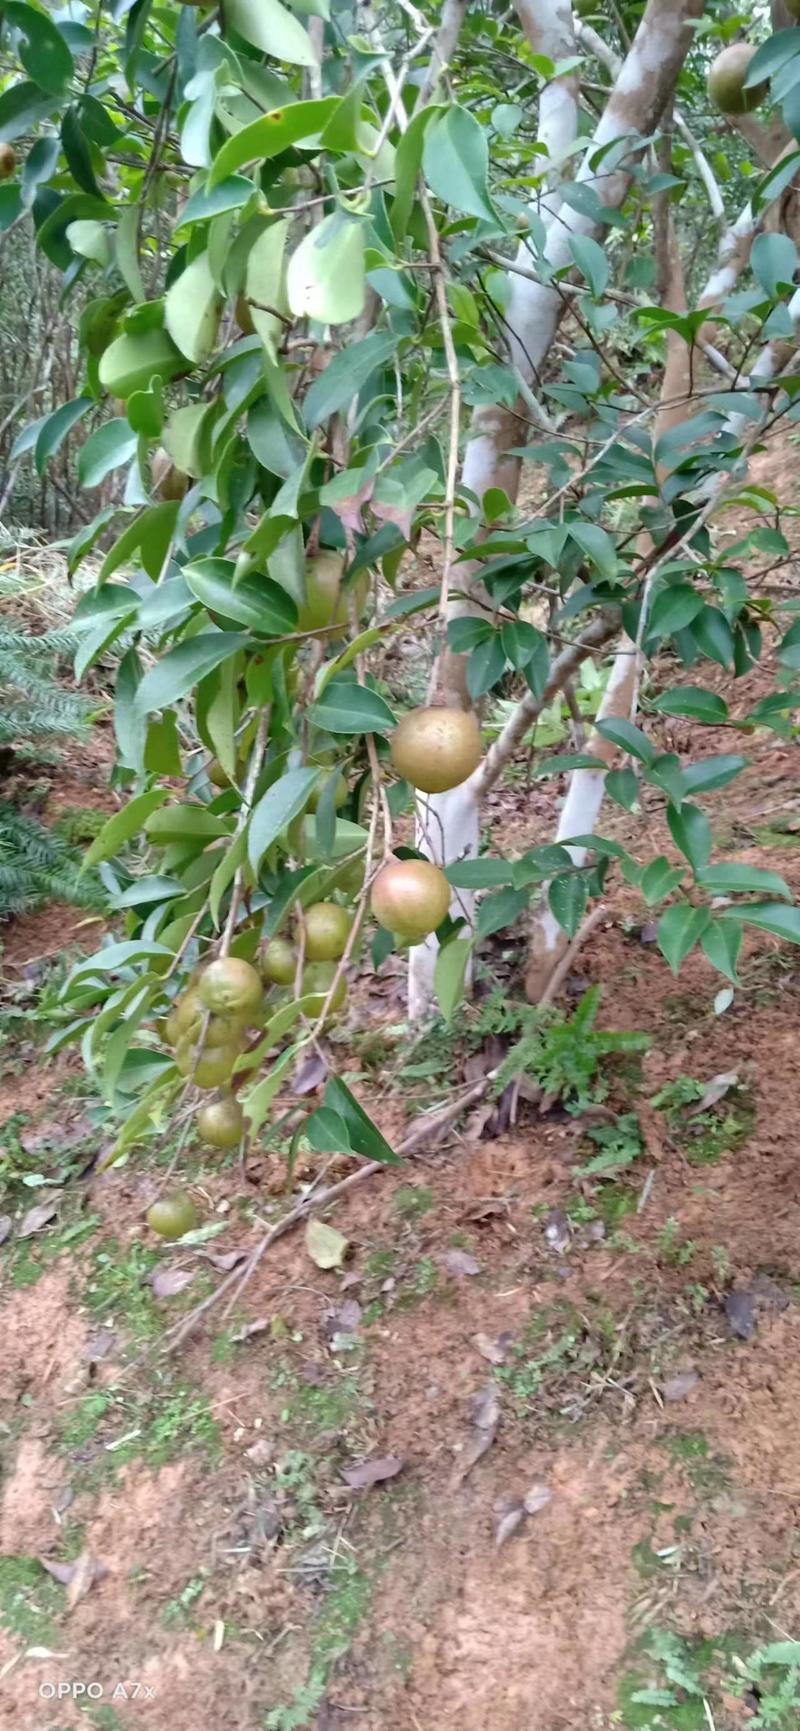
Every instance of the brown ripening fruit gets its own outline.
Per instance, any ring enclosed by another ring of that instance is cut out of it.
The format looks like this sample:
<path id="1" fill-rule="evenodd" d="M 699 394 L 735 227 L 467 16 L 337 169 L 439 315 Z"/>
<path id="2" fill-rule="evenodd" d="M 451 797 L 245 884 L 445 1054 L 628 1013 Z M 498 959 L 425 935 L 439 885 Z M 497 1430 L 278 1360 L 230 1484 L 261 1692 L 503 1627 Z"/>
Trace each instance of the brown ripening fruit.
<path id="1" fill-rule="evenodd" d="M 153 493 L 164 502 L 182 500 L 190 486 L 190 478 L 175 467 L 168 454 L 162 447 L 155 451 L 151 464 L 151 484 Z"/>
<path id="2" fill-rule="evenodd" d="M 393 766 L 414 788 L 430 794 L 444 792 L 464 782 L 478 766 L 481 758 L 481 744 L 479 727 L 475 715 L 459 709 L 430 707 L 413 710 L 403 717 L 391 737 L 390 746 Z"/>
<path id="3" fill-rule="evenodd" d="M 380 870 L 370 891 L 372 912 L 378 923 L 390 930 L 401 944 L 416 944 L 436 930 L 448 913 L 451 899 L 451 890 L 444 873 L 430 861 L 411 859 L 391 861 Z"/>
<path id="4" fill-rule="evenodd" d="M 352 916 L 339 904 L 322 902 L 309 906 L 305 911 L 303 919 L 305 931 L 305 957 L 310 963 L 337 960 L 344 952 L 352 925 Z"/>
<path id="5" fill-rule="evenodd" d="M 263 994 L 262 982 L 255 968 L 248 962 L 240 958 L 230 956 L 213 960 L 205 969 L 198 986 L 199 997 L 205 1008 L 218 1015 L 242 1015 L 254 1013 L 260 1008 Z"/>
<path id="6" fill-rule="evenodd" d="M 191 1197 L 186 1191 L 169 1193 L 152 1204 L 147 1214 L 148 1225 L 160 1236 L 170 1239 L 177 1239 L 196 1228 L 198 1221 L 197 1212 Z"/>
<path id="7" fill-rule="evenodd" d="M 310 996 L 312 1000 L 308 1007 L 310 1014 L 317 1016 L 321 1013 L 336 972 L 336 963 L 331 961 L 308 964 L 304 969 L 302 980 L 302 997 Z M 347 996 L 347 983 L 343 973 L 333 995 L 329 1014 L 339 1010 L 344 1006 Z"/>
<path id="8" fill-rule="evenodd" d="M 197 1114 L 196 1127 L 201 1140 L 208 1145 L 219 1149 L 226 1150 L 236 1147 L 240 1141 L 244 1130 L 244 1115 L 240 1103 L 230 1095 L 225 1095 L 204 1105 Z"/>
<path id="9" fill-rule="evenodd" d="M 297 958 L 291 943 L 285 938 L 274 937 L 267 942 L 260 956 L 260 966 L 262 978 L 271 984 L 286 986 L 293 984 L 296 972 Z"/>
<path id="10" fill-rule="evenodd" d="M 0 146 L 0 181 L 4 181 L 12 176 L 15 170 L 17 162 L 17 157 L 12 145 L 4 141 Z"/>
<path id="11" fill-rule="evenodd" d="M 713 63 L 708 74 L 707 85 L 709 98 L 722 114 L 733 116 L 751 112 L 764 100 L 768 86 L 766 82 L 748 88 L 744 88 L 744 81 L 751 61 L 756 50 L 753 45 L 743 42 L 735 42 L 722 50 Z"/>

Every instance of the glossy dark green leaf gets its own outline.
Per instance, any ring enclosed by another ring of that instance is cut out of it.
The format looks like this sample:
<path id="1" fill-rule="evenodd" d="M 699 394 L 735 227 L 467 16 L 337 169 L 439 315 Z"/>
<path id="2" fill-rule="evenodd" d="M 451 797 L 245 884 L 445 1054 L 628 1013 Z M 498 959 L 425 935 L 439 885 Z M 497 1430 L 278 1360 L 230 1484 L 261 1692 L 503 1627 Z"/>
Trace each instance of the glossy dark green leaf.
<path id="1" fill-rule="evenodd" d="M 126 419 L 113 419 L 102 423 L 87 439 L 78 456 L 77 471 L 80 485 L 85 488 L 95 488 L 110 472 L 128 462 L 135 455 L 137 440 Z"/>
<path id="2" fill-rule="evenodd" d="M 710 757 L 686 767 L 683 772 L 683 781 L 687 793 L 704 793 L 717 790 L 725 786 L 747 767 L 747 759 L 736 755 L 720 755 Z"/>
<path id="3" fill-rule="evenodd" d="M 512 924 L 528 906 L 530 898 L 530 891 L 509 886 L 485 897 L 480 903 L 477 911 L 476 926 L 477 938 L 481 940 L 495 932 L 503 929 Z"/>
<path id="4" fill-rule="evenodd" d="M 304 767 L 289 770 L 270 786 L 254 808 L 249 824 L 248 851 L 251 864 L 257 870 L 265 853 L 303 811 L 314 788 L 320 780 L 321 772 L 319 768 Z"/>
<path id="5" fill-rule="evenodd" d="M 205 676 L 229 657 L 238 653 L 248 645 L 248 638 L 243 634 L 219 632 L 207 632 L 180 643 L 165 654 L 158 663 L 145 674 L 137 693 L 136 706 L 142 714 L 176 703 Z"/>
<path id="6" fill-rule="evenodd" d="M 366 337 L 344 349 L 333 358 L 313 382 L 305 396 L 304 413 L 307 425 L 313 428 L 341 410 L 347 408 L 375 370 L 386 362 L 397 348 L 397 338 L 390 332 L 372 332 Z"/>
<path id="7" fill-rule="evenodd" d="M 488 190 L 488 141 L 486 132 L 472 111 L 454 104 L 433 120 L 424 135 L 422 158 L 423 173 L 431 191 L 445 203 L 460 212 L 492 221 L 496 221 Z"/>
<path id="8" fill-rule="evenodd" d="M 3 9 L 4 19 L 21 35 L 17 51 L 22 64 L 36 84 L 45 91 L 58 95 L 68 83 L 73 73 L 73 58 L 62 34 L 48 14 L 18 0 L 6 0 Z"/>
<path id="9" fill-rule="evenodd" d="M 548 901 L 550 908 L 558 923 L 570 938 L 574 937 L 580 924 L 588 898 L 585 876 L 578 873 L 572 873 L 554 877 L 548 888 Z"/>
<path id="10" fill-rule="evenodd" d="M 455 937 L 439 947 L 436 959 L 434 973 L 434 994 L 444 1021 L 449 1024 L 464 998 L 466 974 L 472 950 L 472 941 L 468 938 Z"/>
<path id="11" fill-rule="evenodd" d="M 212 613 L 222 615 L 224 620 L 245 626 L 269 636 L 278 636 L 297 630 L 297 608 L 285 591 L 269 577 L 254 573 L 234 584 L 235 561 L 213 558 L 191 562 L 183 568 L 183 576 L 191 592 Z"/>
<path id="12" fill-rule="evenodd" d="M 701 947 L 706 957 L 716 969 L 734 985 L 739 984 L 736 967 L 742 940 L 742 927 L 734 921 L 723 917 L 712 919 L 701 935 Z"/>
<path id="13" fill-rule="evenodd" d="M 711 725 L 720 724 L 728 719 L 728 707 L 723 698 L 715 692 L 699 686 L 687 685 L 672 688 L 653 700 L 653 708 L 662 713 L 686 717 Z"/>
<path id="14" fill-rule="evenodd" d="M 311 706 L 310 720 L 324 731 L 337 735 L 355 735 L 367 733 L 386 734 L 396 725 L 396 718 L 385 699 L 378 693 L 370 688 L 345 679 L 334 679 L 326 687 L 318 701 Z"/>
<path id="15" fill-rule="evenodd" d="M 445 868 L 445 875 L 454 887 L 468 889 L 480 889 L 512 884 L 513 878 L 511 862 L 496 858 L 482 857 L 477 859 L 466 859 L 454 862 Z"/>
<path id="16" fill-rule="evenodd" d="M 377 1127 L 355 1098 L 349 1088 L 337 1077 L 330 1077 L 326 1085 L 322 1107 L 317 1111 L 334 1115 L 345 1128 L 347 1136 L 347 1151 L 386 1164 L 398 1164 L 398 1158 Z M 304 1134 L 310 1145 L 320 1152 L 336 1151 L 341 1145 L 335 1136 L 333 1141 L 317 1113 L 312 1113 L 304 1125 Z"/>
<path id="17" fill-rule="evenodd" d="M 57 105 L 57 96 L 45 93 L 35 84 L 24 79 L 18 83 L 10 85 L 0 94 L 0 142 L 13 142 L 20 137 L 34 132 L 39 123 L 50 116 Z"/>
<path id="18" fill-rule="evenodd" d="M 623 718 L 612 718 L 605 720 L 599 720 L 596 724 L 596 731 L 626 753 L 633 756 L 646 765 L 652 764 L 655 754 L 653 748 L 646 736 L 635 724 Z"/>
<path id="19" fill-rule="evenodd" d="M 42 474 L 46 463 L 58 450 L 71 429 L 94 406 L 92 397 L 82 396 L 63 404 L 41 422 L 34 448 L 34 461 L 38 473 Z"/>
<path id="20" fill-rule="evenodd" d="M 792 901 L 792 893 L 786 881 L 774 871 L 734 861 L 730 861 L 704 867 L 697 874 L 698 881 L 703 887 L 716 894 L 755 892 L 782 897 L 788 901 Z"/>
<path id="21" fill-rule="evenodd" d="M 711 829 L 705 814 L 697 807 L 682 800 L 680 809 L 670 803 L 667 808 L 667 821 L 673 839 L 694 870 L 698 871 L 707 865 L 711 853 L 712 841 Z"/>
<path id="22" fill-rule="evenodd" d="M 708 907 L 695 907 L 686 902 L 679 902 L 667 908 L 660 917 L 657 932 L 658 945 L 673 973 L 677 975 L 682 962 L 695 945 L 710 922 L 711 916 Z"/>

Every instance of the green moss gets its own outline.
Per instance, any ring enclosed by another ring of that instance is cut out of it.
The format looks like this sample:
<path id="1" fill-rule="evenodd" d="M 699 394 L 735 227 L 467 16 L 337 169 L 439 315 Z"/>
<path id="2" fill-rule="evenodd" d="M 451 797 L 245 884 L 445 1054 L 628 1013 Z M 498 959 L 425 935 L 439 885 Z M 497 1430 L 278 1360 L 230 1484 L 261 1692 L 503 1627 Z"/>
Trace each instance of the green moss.
<path id="1" fill-rule="evenodd" d="M 402 1185 L 395 1193 L 392 1200 L 392 1206 L 398 1217 L 408 1223 L 416 1222 L 434 1207 L 434 1194 L 428 1187 L 421 1185 Z"/>
<path id="2" fill-rule="evenodd" d="M 52 1645 L 57 1643 L 57 1623 L 64 1607 L 63 1589 L 46 1573 L 35 1559 L 27 1556 L 12 1555 L 0 1557 L 0 1621 L 8 1633 L 26 1645 Z"/>

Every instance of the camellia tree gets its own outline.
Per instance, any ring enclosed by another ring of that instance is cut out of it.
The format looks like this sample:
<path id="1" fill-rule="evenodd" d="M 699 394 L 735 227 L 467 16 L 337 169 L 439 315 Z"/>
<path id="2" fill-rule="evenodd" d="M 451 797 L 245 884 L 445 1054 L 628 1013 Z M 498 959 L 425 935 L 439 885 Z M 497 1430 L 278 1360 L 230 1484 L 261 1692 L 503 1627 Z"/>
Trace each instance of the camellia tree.
<path id="1" fill-rule="evenodd" d="M 123 930 L 73 970 L 56 1043 L 78 1040 L 121 1124 L 109 1159 L 172 1118 L 187 1089 L 206 1090 L 195 1124 L 207 1144 L 228 1149 L 261 1128 L 288 1068 L 345 1000 L 347 971 L 372 931 L 371 966 L 407 946 L 412 1018 L 438 1005 L 450 1017 L 467 986 L 475 944 L 529 912 L 528 997 L 541 999 L 609 872 L 621 871 L 658 915 L 658 945 L 674 970 L 696 946 L 733 986 L 744 925 L 800 941 L 800 913 L 775 872 L 714 859 L 703 798 L 744 769 L 739 737 L 770 728 L 789 735 L 800 625 L 768 576 L 788 553 L 776 497 L 748 480 L 748 459 L 775 427 L 800 415 L 800 374 L 793 371 L 799 295 L 800 0 L 739 14 L 720 0 L 516 1 L 516 8 L 449 0 L 431 17 L 406 0 L 350 8 L 319 0 L 222 0 L 218 7 L 148 0 L 63 9 L 10 0 L 2 8 L 4 87 L 0 96 L 0 224 L 30 220 L 69 297 L 81 285 L 82 394 L 19 434 L 39 469 L 80 422 L 79 481 L 90 490 L 119 470 L 121 504 L 105 508 L 71 546 L 72 570 L 94 549 L 99 576 L 77 605 L 78 676 L 116 645 L 116 786 L 126 798 L 89 850 Z M 611 662 L 600 713 L 583 751 L 538 760 L 537 772 L 570 775 L 558 829 L 513 859 L 480 850 L 484 801 L 555 698 L 574 703 L 574 683 L 588 659 Z M 302 1129 L 311 1146 L 387 1159 L 391 1152 L 344 1084 L 335 1077 Z M 640 861 L 596 830 L 604 799 L 635 813 L 643 793 L 662 802 L 677 856 Z M 428 701 L 398 717 L 383 673 L 396 637 L 425 641 Z M 730 730 L 732 750 L 686 763 L 650 740 L 649 714 Z M 737 683 L 768 644 L 782 673 L 753 709 L 737 699 Z M 502 683 L 506 720 L 484 753 L 479 711 Z M 665 649 L 674 682 L 653 697 L 647 664 Z M 160 1204 L 156 1230 L 185 1232 L 192 1211 Z M 422 588 L 410 552 L 422 538 L 437 581 Z M 729 677 L 727 700 L 703 680 L 709 662 Z M 730 505 L 751 525 L 734 540 L 723 532 Z M 517 502 L 521 473 L 536 504 Z"/>

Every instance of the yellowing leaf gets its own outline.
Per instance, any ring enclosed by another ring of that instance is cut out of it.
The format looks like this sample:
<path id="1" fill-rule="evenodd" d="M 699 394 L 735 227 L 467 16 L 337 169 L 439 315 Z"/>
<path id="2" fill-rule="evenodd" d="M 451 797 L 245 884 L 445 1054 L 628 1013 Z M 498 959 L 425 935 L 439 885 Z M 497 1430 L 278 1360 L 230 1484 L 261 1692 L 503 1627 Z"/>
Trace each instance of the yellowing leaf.
<path id="1" fill-rule="evenodd" d="M 341 1267 L 349 1249 L 349 1241 L 335 1228 L 313 1217 L 307 1223 L 305 1235 L 305 1246 L 308 1254 L 317 1267 L 325 1270 Z"/>
<path id="2" fill-rule="evenodd" d="M 338 209 L 307 234 L 289 261 L 287 279 L 289 308 L 297 316 L 306 316 L 327 324 L 343 324 L 355 319 L 362 311 L 365 298 L 364 234 L 362 221 Z"/>
<path id="3" fill-rule="evenodd" d="M 165 303 L 165 322 L 168 333 L 182 354 L 197 364 L 202 363 L 210 354 L 216 337 L 221 303 L 211 271 L 207 255 L 203 253 L 194 260 L 168 290 Z"/>

